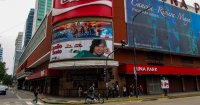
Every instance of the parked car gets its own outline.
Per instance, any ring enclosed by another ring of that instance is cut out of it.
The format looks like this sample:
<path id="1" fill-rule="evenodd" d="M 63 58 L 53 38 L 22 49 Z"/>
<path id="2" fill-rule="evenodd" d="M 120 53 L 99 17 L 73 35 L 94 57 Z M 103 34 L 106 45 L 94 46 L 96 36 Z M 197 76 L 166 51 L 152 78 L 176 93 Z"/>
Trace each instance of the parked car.
<path id="1" fill-rule="evenodd" d="M 6 87 L 2 85 L 0 85 L 0 94 L 6 95 Z"/>

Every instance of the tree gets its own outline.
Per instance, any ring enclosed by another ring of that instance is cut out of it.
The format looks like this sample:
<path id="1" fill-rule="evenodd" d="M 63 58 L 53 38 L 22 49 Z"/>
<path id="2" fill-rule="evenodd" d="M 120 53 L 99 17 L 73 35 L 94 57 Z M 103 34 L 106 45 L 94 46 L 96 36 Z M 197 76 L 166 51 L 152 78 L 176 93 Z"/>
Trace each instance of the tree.
<path id="1" fill-rule="evenodd" d="M 5 63 L 4 63 L 0 61 L 0 83 L 2 81 L 6 73 L 5 67 Z"/>
<path id="2" fill-rule="evenodd" d="M 12 85 L 12 75 L 9 75 L 8 74 L 4 75 L 3 81 L 2 79 L 3 84 L 8 86 Z"/>

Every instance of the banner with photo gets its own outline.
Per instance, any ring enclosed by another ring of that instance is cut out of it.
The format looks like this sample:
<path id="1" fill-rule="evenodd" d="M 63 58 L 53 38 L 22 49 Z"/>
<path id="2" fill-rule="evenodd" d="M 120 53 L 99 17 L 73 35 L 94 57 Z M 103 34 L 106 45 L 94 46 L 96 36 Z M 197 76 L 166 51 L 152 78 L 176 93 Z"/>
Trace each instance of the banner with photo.
<path id="1" fill-rule="evenodd" d="M 112 39 L 87 39 L 85 40 L 75 40 L 62 42 L 54 44 L 52 46 L 51 52 L 51 56 L 50 61 L 62 60 L 67 59 L 106 59 L 107 55 L 113 51 L 113 43 Z M 113 56 L 110 56 L 110 58 L 113 58 Z"/>
<path id="2" fill-rule="evenodd" d="M 101 38 L 112 39 L 113 37 L 113 35 L 112 22 L 108 22 L 90 21 L 76 21 L 78 22 L 73 22 L 64 24 L 54 28 L 53 31 L 52 43 L 54 44 L 60 42 L 72 40 L 82 39 L 95 38 Z"/>
<path id="3" fill-rule="evenodd" d="M 200 54 L 200 26 L 199 28 L 200 20 L 200 15 L 197 14 L 175 6 L 165 3 L 162 2 L 158 0 L 126 0 L 126 12 L 127 30 L 128 42 L 129 46 L 133 46 L 135 41 L 135 44 L 138 49 L 139 48 L 151 50 L 166 51 L 166 52 L 182 54 L 196 55 L 199 56 Z M 151 9 L 148 10 L 143 12 L 137 16 L 133 23 L 133 17 L 138 13 L 146 8 L 151 6 Z M 134 41 L 132 40 L 135 39 Z"/>
<path id="4" fill-rule="evenodd" d="M 70 59 L 106 59 L 107 55 L 113 51 L 113 34 L 112 21 L 74 21 L 72 22 L 64 23 L 54 27 L 53 29 L 52 38 L 51 58 L 51 61 L 63 60 Z M 113 55 L 108 58 L 113 59 Z"/>

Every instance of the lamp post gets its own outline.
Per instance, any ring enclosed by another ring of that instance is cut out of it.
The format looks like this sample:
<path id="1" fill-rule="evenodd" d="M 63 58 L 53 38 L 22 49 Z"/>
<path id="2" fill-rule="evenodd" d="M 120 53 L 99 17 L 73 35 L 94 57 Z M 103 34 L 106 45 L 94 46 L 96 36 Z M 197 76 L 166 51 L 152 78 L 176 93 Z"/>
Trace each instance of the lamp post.
<path id="1" fill-rule="evenodd" d="M 135 76 L 135 86 L 136 92 L 135 90 L 136 94 L 136 98 L 138 98 L 138 89 L 137 91 L 138 87 L 137 84 L 138 86 L 137 80 L 137 76 L 136 63 L 136 50 L 135 46 L 136 48 L 135 41 L 134 29 L 133 25 L 134 27 L 134 22 L 137 16 L 146 11 L 152 8 L 151 6 L 147 7 L 146 9 L 142 10 L 135 15 L 133 16 L 132 21 L 132 28 L 133 40 L 133 44 L 134 56 L 134 60 L 133 58 L 134 62 L 133 60 L 134 64 L 134 69 L 133 69 Z"/>
<path id="2" fill-rule="evenodd" d="M 105 73 L 106 79 L 106 98 L 108 101 L 108 90 L 109 92 L 108 87 L 108 68 L 107 70 L 108 66 L 108 62 L 107 62 L 110 55 L 117 51 L 120 47 L 118 47 L 118 48 L 114 50 L 110 53 L 107 55 L 106 60 L 106 65 L 104 69 L 104 72 L 107 72 Z M 126 46 L 124 45 L 128 45 L 127 44 L 125 40 L 121 40 L 121 48 L 124 48 Z"/>

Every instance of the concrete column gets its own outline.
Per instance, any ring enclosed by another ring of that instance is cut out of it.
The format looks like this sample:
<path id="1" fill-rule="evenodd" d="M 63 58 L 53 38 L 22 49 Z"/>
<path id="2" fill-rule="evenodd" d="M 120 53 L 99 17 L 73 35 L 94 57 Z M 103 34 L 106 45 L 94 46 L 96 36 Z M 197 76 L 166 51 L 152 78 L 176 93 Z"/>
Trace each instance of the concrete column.
<path id="1" fill-rule="evenodd" d="M 198 76 L 196 76 L 196 81 L 197 91 L 199 91 L 200 90 L 199 83 Z"/>
<path id="2" fill-rule="evenodd" d="M 184 79 L 185 78 L 181 77 L 182 83 L 182 87 L 184 93 L 186 91 Z"/>
<path id="3" fill-rule="evenodd" d="M 146 87 L 147 95 L 151 94 L 150 93 L 149 86 L 149 77 L 148 79 L 149 75 L 148 77 L 146 76 L 145 80 L 146 78 Z"/>

